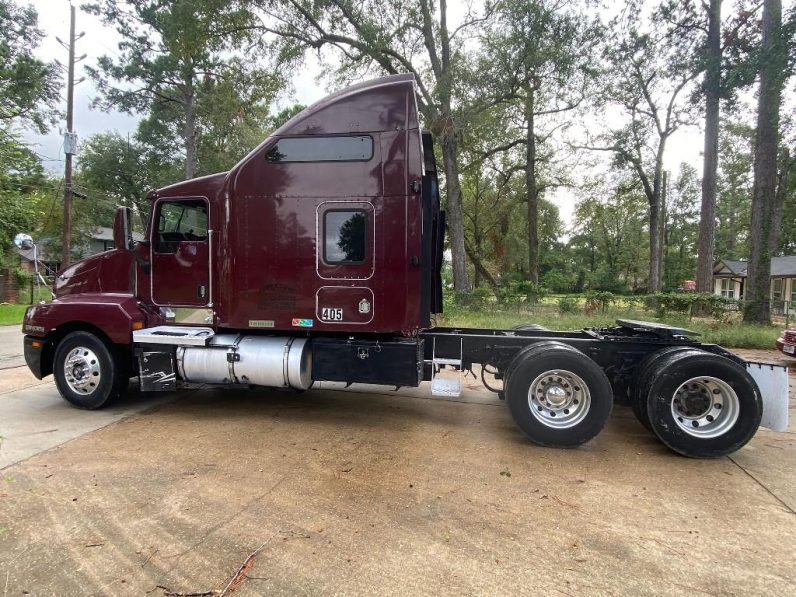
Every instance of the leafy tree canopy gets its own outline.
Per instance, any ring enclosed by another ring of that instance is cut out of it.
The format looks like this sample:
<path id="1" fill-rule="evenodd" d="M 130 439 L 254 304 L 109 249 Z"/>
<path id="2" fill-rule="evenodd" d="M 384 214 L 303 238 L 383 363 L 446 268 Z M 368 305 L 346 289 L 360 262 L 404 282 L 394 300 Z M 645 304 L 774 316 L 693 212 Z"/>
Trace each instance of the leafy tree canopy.
<path id="1" fill-rule="evenodd" d="M 13 0 L 0 0 L 0 30 L 3 34 L 0 38 L 0 124 L 7 126 L 13 124 L 28 126 L 41 133 L 46 132 L 57 114 L 56 107 L 59 97 L 59 77 L 56 64 L 44 62 L 35 57 L 34 52 L 41 40 L 43 34 L 38 28 L 38 17 L 34 8 L 18 6 Z"/>

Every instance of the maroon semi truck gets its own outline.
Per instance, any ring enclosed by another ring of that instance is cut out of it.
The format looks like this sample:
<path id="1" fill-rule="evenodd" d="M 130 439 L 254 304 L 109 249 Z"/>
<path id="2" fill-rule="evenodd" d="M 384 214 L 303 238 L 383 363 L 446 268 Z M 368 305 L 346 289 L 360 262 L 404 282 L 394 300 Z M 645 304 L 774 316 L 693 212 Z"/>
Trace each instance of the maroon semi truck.
<path id="1" fill-rule="evenodd" d="M 118 209 L 114 226 L 115 248 L 79 262 L 61 272 L 54 284 L 54 301 L 28 308 L 23 325 L 26 363 L 38 378 L 53 374 L 61 396 L 77 407 L 96 410 L 121 395 L 135 376 L 144 392 L 210 385 L 307 389 L 316 381 L 415 386 L 428 379 L 434 394 L 457 394 L 459 385 L 451 373 L 479 371 L 486 386 L 504 398 L 517 425 L 532 441 L 548 446 L 576 446 L 592 438 L 604 427 L 614 402 L 631 405 L 639 420 L 675 452 L 703 458 L 730 453 L 747 443 L 762 423 L 778 430 L 787 425 L 787 382 L 782 390 L 783 369 L 747 363 L 724 349 L 695 341 L 689 331 L 652 323 L 620 320 L 615 327 L 561 333 L 530 326 L 516 330 L 433 328 L 432 316 L 443 311 L 441 274 L 445 221 L 440 202 L 433 136 L 420 128 L 414 78 L 398 74 L 349 87 L 300 112 L 228 171 L 182 182 L 149 193 L 151 212 L 144 242 L 132 242 L 130 209 Z M 487 382 L 486 373 L 503 383 Z"/>

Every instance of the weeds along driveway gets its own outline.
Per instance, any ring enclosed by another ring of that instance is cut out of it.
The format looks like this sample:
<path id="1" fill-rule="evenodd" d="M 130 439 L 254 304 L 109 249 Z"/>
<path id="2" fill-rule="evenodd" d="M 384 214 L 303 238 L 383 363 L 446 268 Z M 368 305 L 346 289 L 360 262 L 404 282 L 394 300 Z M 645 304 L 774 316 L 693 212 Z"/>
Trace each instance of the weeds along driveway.
<path id="1" fill-rule="evenodd" d="M 650 436 L 623 407 L 616 409 L 605 432 L 579 450 L 544 449 L 525 442 L 504 407 L 487 394 L 467 394 L 475 401 L 452 402 L 381 391 L 377 393 L 318 390 L 299 395 L 274 392 L 195 391 L 0 471 L 0 587 L 8 594 L 162 594 L 221 591 L 234 579 L 240 595 L 273 594 L 655 594 L 790 594 L 796 580 L 796 448 L 793 435 L 763 432 L 734 457 L 705 462 L 675 456 Z M 57 400 L 52 385 L 37 389 Z"/>

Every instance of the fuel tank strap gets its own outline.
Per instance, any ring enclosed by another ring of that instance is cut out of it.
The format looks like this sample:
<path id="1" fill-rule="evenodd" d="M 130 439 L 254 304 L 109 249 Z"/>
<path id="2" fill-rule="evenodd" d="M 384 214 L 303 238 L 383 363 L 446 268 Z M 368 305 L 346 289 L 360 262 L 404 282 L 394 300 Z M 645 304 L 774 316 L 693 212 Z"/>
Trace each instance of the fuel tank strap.
<path id="1" fill-rule="evenodd" d="M 229 348 L 227 354 L 227 360 L 230 379 L 234 384 L 239 382 L 235 373 L 235 363 L 240 360 L 240 355 L 238 352 L 238 346 L 243 338 L 243 334 L 239 334 L 233 343 Z"/>

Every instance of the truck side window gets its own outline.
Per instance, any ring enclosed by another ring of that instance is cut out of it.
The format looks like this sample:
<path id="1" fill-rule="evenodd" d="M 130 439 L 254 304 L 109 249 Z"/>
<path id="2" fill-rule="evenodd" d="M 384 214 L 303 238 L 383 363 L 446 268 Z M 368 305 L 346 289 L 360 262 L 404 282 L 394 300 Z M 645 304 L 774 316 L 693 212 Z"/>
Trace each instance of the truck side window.
<path id="1" fill-rule="evenodd" d="M 266 154 L 266 161 L 273 163 L 306 162 L 347 161 L 369 161 L 373 155 L 373 138 L 364 134 L 357 136 L 316 136 L 285 138 L 280 139 Z"/>
<path id="2" fill-rule="evenodd" d="M 329 264 L 348 263 L 361 263 L 365 261 L 366 252 L 367 222 L 367 214 L 361 210 L 334 210 L 324 213 L 324 261 Z"/>
<path id="3" fill-rule="evenodd" d="M 207 237 L 207 208 L 205 202 L 201 200 L 191 201 L 165 202 L 160 205 L 157 230 L 155 241 L 155 250 L 160 253 L 175 253 L 180 242 L 187 241 L 204 241 Z"/>

